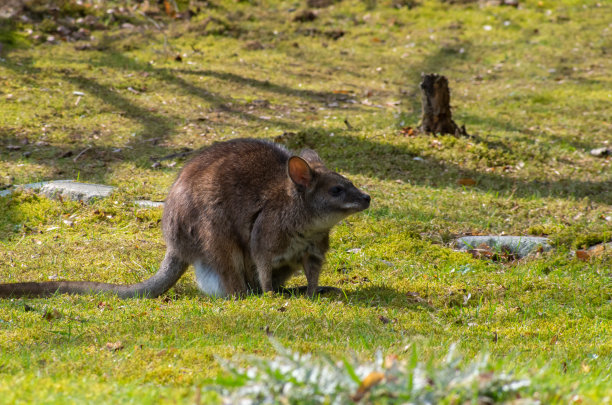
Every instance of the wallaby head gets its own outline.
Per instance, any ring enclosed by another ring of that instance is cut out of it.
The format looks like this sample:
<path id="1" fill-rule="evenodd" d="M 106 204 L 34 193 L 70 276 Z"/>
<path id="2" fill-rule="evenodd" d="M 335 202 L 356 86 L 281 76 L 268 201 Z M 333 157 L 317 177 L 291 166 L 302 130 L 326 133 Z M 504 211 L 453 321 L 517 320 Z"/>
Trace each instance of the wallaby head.
<path id="1" fill-rule="evenodd" d="M 336 223 L 349 215 L 368 208 L 371 197 L 358 189 L 345 177 L 325 167 L 317 153 L 312 150 L 305 150 L 297 155 L 278 145 L 260 140 L 238 139 L 212 145 L 204 149 L 183 167 L 166 198 L 162 226 L 167 247 L 166 254 L 158 272 L 150 278 L 137 284 L 121 285 L 81 281 L 0 284 L 0 297 L 32 295 L 50 295 L 57 292 L 81 294 L 112 291 L 122 297 L 146 296 L 153 297 L 160 295 L 175 284 L 190 264 L 194 266 L 198 287 L 206 294 L 222 296 L 247 294 L 252 291 L 277 291 L 299 268 L 303 268 L 308 282 L 307 293 L 313 296 L 318 290 L 318 279 L 329 243 L 329 231 Z"/>
<path id="2" fill-rule="evenodd" d="M 289 158 L 287 168 L 288 175 L 295 185 L 299 193 L 303 194 L 304 201 L 312 214 L 313 222 L 324 228 L 330 228 L 339 221 L 351 214 L 367 209 L 371 199 L 369 195 L 361 191 L 349 180 L 343 176 L 326 168 L 317 153 L 307 148 L 300 155 Z"/>

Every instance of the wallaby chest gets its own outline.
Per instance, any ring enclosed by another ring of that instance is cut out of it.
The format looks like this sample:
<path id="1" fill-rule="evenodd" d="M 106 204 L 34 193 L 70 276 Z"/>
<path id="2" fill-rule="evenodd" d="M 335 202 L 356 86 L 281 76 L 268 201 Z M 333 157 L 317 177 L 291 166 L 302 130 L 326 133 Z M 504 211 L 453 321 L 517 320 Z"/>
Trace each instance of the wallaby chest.
<path id="1" fill-rule="evenodd" d="M 321 242 L 326 235 L 311 235 L 307 236 L 302 234 L 295 234 L 289 239 L 285 248 L 279 253 L 272 258 L 272 263 L 273 267 L 278 267 L 286 265 L 300 265 L 305 256 L 312 256 L 323 259 L 325 253 L 321 244 Z"/>

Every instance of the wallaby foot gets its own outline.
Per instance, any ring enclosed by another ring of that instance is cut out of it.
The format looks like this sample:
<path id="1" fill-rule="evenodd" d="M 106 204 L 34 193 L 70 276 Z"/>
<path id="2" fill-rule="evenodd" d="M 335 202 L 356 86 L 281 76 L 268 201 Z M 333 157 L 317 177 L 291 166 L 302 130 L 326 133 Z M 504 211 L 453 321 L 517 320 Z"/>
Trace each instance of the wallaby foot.
<path id="1" fill-rule="evenodd" d="M 276 291 L 279 293 L 290 296 L 297 295 L 306 295 L 307 291 L 307 286 L 300 286 L 298 287 L 292 287 L 288 288 L 284 287 Z M 339 288 L 328 286 L 318 286 L 315 295 L 333 293 L 341 294 L 343 290 Z"/>

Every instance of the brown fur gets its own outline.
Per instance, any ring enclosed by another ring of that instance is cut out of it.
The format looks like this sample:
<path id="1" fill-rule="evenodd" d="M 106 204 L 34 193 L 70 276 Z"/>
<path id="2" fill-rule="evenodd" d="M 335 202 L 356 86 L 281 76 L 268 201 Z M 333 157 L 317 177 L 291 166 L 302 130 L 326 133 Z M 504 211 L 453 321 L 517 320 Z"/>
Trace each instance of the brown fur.
<path id="1" fill-rule="evenodd" d="M 308 282 L 307 293 L 312 296 L 317 291 L 319 274 L 329 243 L 329 231 L 340 219 L 369 207 L 370 197 L 356 188 L 344 177 L 326 168 L 314 150 L 306 150 L 299 156 L 294 156 L 283 147 L 260 140 L 240 139 L 216 144 L 207 148 L 185 165 L 172 187 L 166 200 L 162 223 L 162 228 L 167 246 L 166 256 L 158 272 L 148 280 L 134 285 L 120 285 L 86 282 L 65 282 L 0 284 L 0 297 L 30 295 L 49 295 L 55 292 L 82 293 L 110 291 L 124 297 L 160 295 L 176 283 L 190 263 L 195 265 L 199 285 L 204 292 L 219 295 L 243 295 L 253 291 L 273 291 L 279 289 L 300 267 L 304 268 Z"/>

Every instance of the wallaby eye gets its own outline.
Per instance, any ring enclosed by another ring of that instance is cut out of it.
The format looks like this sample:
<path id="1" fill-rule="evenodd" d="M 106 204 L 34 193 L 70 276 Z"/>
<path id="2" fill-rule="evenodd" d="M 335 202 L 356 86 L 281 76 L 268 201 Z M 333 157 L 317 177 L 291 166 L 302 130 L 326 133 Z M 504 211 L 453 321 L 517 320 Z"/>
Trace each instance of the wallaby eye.
<path id="1" fill-rule="evenodd" d="M 337 197 L 338 196 L 344 192 L 344 188 L 341 186 L 334 186 L 329 189 L 329 193 L 333 196 Z"/>

